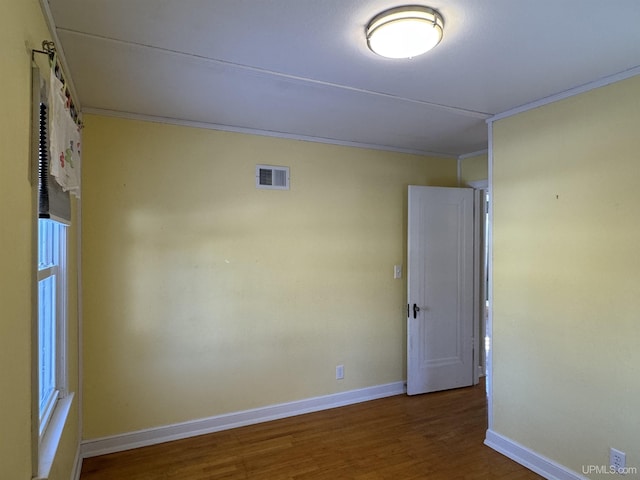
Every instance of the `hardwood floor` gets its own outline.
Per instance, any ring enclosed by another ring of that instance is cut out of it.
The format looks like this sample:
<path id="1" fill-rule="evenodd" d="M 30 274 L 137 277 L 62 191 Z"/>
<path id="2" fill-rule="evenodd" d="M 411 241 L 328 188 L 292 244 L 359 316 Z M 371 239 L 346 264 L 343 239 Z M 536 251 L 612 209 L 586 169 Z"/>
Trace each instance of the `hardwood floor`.
<path id="1" fill-rule="evenodd" d="M 465 479 L 473 480 L 490 479 L 537 479 L 541 477 L 483 445 L 487 415 L 484 388 L 482 384 L 473 387 L 412 397 L 402 395 L 211 434 L 83 460 L 81 480 L 201 480 L 218 479 L 335 480 L 342 479 L 365 480 L 404 480 L 419 479 L 442 480 Z"/>

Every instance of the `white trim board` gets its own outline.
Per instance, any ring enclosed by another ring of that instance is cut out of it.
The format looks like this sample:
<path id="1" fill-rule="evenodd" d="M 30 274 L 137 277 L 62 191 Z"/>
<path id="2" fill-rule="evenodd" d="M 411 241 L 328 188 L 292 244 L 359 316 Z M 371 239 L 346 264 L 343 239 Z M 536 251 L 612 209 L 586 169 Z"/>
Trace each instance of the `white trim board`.
<path id="1" fill-rule="evenodd" d="M 80 480 L 81 471 L 82 467 L 82 461 L 80 445 L 78 445 L 78 446 L 75 457 L 71 476 L 71 480 Z"/>
<path id="2" fill-rule="evenodd" d="M 81 113 L 86 114 L 156 123 L 228 132 L 294 140 L 325 144 L 392 152 L 423 156 L 432 156 L 449 159 L 456 159 L 456 155 L 439 152 L 425 151 L 417 149 L 410 149 L 385 145 L 346 141 L 337 139 L 298 134 L 291 134 L 282 132 L 203 122 L 141 114 L 96 108 L 84 108 Z"/>
<path id="3" fill-rule="evenodd" d="M 493 388 L 492 384 L 493 378 L 493 309 L 494 305 L 493 292 L 493 207 L 494 203 L 493 194 L 493 123 L 488 123 L 488 190 L 490 194 L 490 198 L 488 214 L 488 224 L 486 240 L 487 242 L 487 261 L 488 289 L 487 293 L 489 301 L 489 311 L 486 318 L 485 335 L 488 336 L 488 349 L 485 350 L 486 354 L 485 359 L 485 368 L 487 375 L 485 382 L 487 397 L 488 429 L 493 429 Z"/>
<path id="4" fill-rule="evenodd" d="M 530 103 L 497 114 L 491 117 L 486 120 L 489 124 L 502 119 L 562 100 L 602 87 L 639 75 L 640 75 L 640 65 L 627 70 L 590 82 Z"/>
<path id="5" fill-rule="evenodd" d="M 488 149 L 485 149 L 477 151 L 461 155 L 458 158 L 458 160 L 463 160 L 468 158 L 472 158 L 478 156 L 486 154 L 488 154 Z"/>
<path id="6" fill-rule="evenodd" d="M 488 190 L 489 186 L 488 179 L 483 179 L 485 180 L 479 180 L 468 182 L 467 182 L 466 186 L 471 188 L 478 189 Z"/>
<path id="7" fill-rule="evenodd" d="M 588 480 L 587 478 L 548 458 L 543 456 L 516 442 L 492 430 L 487 430 L 484 444 L 513 460 L 538 474 L 549 480 Z"/>
<path id="8" fill-rule="evenodd" d="M 202 419 L 137 431 L 118 435 L 83 441 L 81 445 L 82 458 L 87 458 L 166 442 L 269 421 L 358 403 L 401 394 L 405 392 L 403 381 L 296 401 L 273 405 L 250 410 L 234 412 Z"/>

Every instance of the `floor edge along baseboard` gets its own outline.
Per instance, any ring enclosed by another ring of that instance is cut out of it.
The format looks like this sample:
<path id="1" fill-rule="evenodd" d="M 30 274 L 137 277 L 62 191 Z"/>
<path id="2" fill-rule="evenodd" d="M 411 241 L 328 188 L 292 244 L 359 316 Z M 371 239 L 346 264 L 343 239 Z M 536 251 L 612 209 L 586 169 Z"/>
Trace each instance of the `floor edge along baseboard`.
<path id="1" fill-rule="evenodd" d="M 484 443 L 491 448 L 549 480 L 588 480 L 587 478 L 548 458 L 492 430 L 487 430 L 486 437 Z"/>
<path id="2" fill-rule="evenodd" d="M 274 420 L 377 399 L 404 393 L 404 382 L 396 382 L 387 384 L 290 402 L 262 407 L 256 409 L 234 412 L 206 418 L 95 439 L 86 440 L 81 443 L 82 458 L 87 458 L 191 437 Z"/>

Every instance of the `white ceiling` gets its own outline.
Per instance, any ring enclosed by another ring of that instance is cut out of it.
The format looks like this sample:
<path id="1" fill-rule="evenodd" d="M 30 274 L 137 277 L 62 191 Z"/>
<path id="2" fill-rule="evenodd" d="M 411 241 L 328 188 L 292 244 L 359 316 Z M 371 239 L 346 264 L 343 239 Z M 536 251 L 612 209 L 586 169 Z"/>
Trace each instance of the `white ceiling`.
<path id="1" fill-rule="evenodd" d="M 67 64 L 84 111 L 160 117 L 240 130 L 396 150 L 457 156 L 488 148 L 485 118 L 640 66 L 640 0 L 429 0 L 425 5 L 438 9 L 445 21 L 444 40 L 434 50 L 411 60 L 387 60 L 372 53 L 366 46 L 364 30 L 370 19 L 383 10 L 406 3 L 387 0 L 48 0 Z"/>

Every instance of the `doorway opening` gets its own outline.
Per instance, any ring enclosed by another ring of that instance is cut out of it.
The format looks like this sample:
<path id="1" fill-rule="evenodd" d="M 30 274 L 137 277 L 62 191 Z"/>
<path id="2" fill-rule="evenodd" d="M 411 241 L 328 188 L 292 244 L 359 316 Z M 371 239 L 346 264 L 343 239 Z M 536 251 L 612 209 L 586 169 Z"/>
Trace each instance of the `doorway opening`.
<path id="1" fill-rule="evenodd" d="M 488 358 L 490 333 L 488 332 L 489 294 L 488 272 L 490 263 L 489 248 L 489 195 L 487 181 L 479 185 L 470 185 L 466 188 L 410 186 L 408 191 L 407 332 L 407 394 L 412 395 L 478 384 L 483 378 L 486 391 L 491 383 L 484 378 L 490 375 Z"/>

